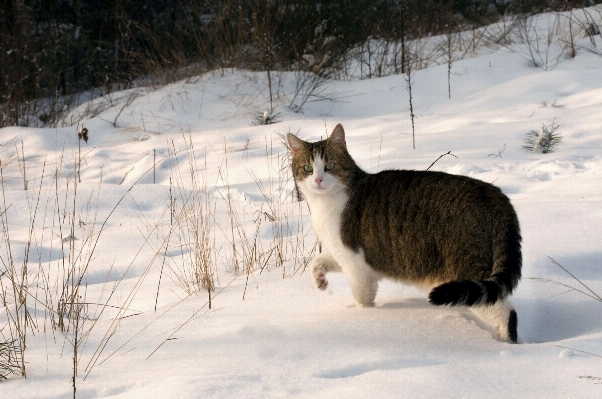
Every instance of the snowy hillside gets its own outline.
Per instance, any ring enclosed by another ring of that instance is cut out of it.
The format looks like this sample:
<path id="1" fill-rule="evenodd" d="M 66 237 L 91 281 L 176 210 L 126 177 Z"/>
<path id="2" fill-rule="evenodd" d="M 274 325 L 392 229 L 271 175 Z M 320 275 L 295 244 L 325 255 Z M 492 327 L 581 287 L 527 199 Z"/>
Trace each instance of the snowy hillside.
<path id="1" fill-rule="evenodd" d="M 576 34 L 576 57 L 569 57 L 556 36 L 544 55 L 549 64 L 534 66 L 529 43 L 489 47 L 451 63 L 451 95 L 448 99 L 448 64 L 436 65 L 412 72 L 412 91 L 416 146 L 413 150 L 408 93 L 403 75 L 364 80 L 329 81 L 296 113 L 289 107 L 295 88 L 295 74 L 279 73 L 275 109 L 281 121 L 267 126 L 253 123 L 270 106 L 266 73 L 227 70 L 153 89 L 133 89 L 101 97 L 72 111 L 64 128 L 48 129 L 8 127 L 0 130 L 2 185 L 1 298 L 9 304 L 0 309 L 0 342 L 25 340 L 26 379 L 14 374 L 0 384 L 1 398 L 61 398 L 73 395 L 74 355 L 77 360 L 77 398 L 249 398 L 280 397 L 325 398 L 513 397 L 592 398 L 602 395 L 602 298 L 602 258 L 602 37 Z M 519 346 L 500 342 L 467 309 L 431 307 L 423 290 L 390 282 L 381 283 L 375 309 L 357 309 L 344 276 L 332 275 L 327 292 L 315 290 L 305 268 L 318 249 L 305 202 L 296 203 L 282 136 L 290 131 L 309 141 L 326 137 L 338 122 L 345 127 L 349 152 L 364 170 L 371 172 L 392 168 L 425 170 L 444 153 L 431 169 L 493 182 L 509 196 L 518 213 L 523 235 L 524 277 L 511 300 L 519 315 Z M 551 153 L 523 149 L 528 132 L 555 125 L 563 140 Z M 84 126 L 87 130 L 87 142 L 76 137 Z M 549 258 L 571 271 L 579 283 Z M 537 29 L 553 29 L 544 20 Z M 213 286 L 210 304 L 207 286 Z"/>

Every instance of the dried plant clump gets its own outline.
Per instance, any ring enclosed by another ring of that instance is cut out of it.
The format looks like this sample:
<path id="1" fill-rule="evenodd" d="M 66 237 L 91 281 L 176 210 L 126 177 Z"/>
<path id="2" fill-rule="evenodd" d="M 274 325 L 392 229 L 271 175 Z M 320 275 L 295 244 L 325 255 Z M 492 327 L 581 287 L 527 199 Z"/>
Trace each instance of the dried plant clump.
<path id="1" fill-rule="evenodd" d="M 10 340 L 12 341 L 0 342 L 0 381 L 7 379 L 10 374 L 18 374 L 21 372 L 20 359 L 21 352 L 20 347 L 16 344 L 14 340 Z"/>

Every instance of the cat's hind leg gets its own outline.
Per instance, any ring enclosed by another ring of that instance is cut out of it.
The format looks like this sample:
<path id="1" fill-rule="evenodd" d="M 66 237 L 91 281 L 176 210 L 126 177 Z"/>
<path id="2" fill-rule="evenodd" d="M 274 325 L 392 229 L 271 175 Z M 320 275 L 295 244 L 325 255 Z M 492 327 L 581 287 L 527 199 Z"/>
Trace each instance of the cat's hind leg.
<path id="1" fill-rule="evenodd" d="M 328 287 L 328 281 L 326 278 L 326 274 L 329 272 L 341 272 L 342 270 L 340 266 L 332 256 L 327 252 L 323 252 L 317 256 L 312 260 L 310 268 L 311 272 L 312 280 L 317 289 L 324 290 Z"/>
<path id="2" fill-rule="evenodd" d="M 497 332 L 498 338 L 501 341 L 512 343 L 517 343 L 517 313 L 509 302 L 505 300 L 499 300 L 491 305 L 476 305 L 469 308 L 475 315 L 488 324 L 494 327 Z"/>

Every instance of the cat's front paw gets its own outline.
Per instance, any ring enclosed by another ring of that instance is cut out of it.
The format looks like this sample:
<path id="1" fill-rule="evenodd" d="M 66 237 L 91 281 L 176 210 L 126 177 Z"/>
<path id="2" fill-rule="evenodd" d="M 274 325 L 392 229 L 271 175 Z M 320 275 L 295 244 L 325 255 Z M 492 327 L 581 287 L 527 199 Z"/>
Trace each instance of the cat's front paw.
<path id="1" fill-rule="evenodd" d="M 314 261 L 311 268 L 312 274 L 312 280 L 317 289 L 324 290 L 328 287 L 328 281 L 326 278 L 326 269 L 324 265 L 318 261 L 318 262 Z"/>

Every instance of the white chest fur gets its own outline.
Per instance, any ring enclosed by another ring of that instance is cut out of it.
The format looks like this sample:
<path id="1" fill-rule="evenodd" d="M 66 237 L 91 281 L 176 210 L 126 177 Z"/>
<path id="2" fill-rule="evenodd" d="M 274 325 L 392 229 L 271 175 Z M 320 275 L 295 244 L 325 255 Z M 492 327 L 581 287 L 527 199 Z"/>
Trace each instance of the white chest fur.
<path id="1" fill-rule="evenodd" d="M 315 232 L 322 243 L 331 250 L 338 246 L 342 245 L 342 240 L 340 232 L 342 213 L 349 197 L 343 191 L 338 193 L 323 195 L 316 195 L 306 196 L 310 207 L 312 223 Z"/>
<path id="2" fill-rule="evenodd" d="M 363 272 L 375 273 L 371 267 L 366 263 L 364 254 L 362 250 L 356 252 L 344 245 L 341 235 L 341 222 L 342 214 L 348 200 L 348 195 L 343 191 L 323 195 L 317 195 L 313 193 L 305 194 L 311 211 L 312 227 L 325 248 L 337 262 L 345 274 L 350 278 L 358 272 Z"/>

